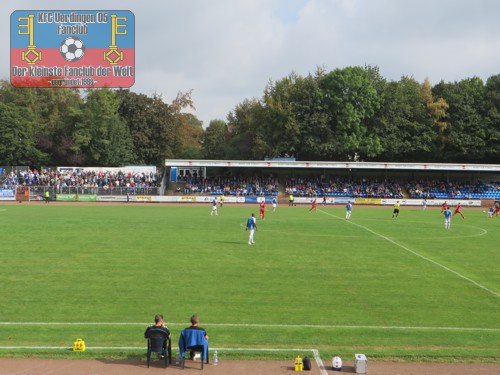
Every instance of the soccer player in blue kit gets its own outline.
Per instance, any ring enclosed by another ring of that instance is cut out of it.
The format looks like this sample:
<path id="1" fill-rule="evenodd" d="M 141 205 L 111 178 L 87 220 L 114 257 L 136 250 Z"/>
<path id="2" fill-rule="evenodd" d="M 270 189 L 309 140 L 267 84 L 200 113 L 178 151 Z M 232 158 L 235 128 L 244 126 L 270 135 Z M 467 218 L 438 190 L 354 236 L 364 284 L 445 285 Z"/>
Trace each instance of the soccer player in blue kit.
<path id="1" fill-rule="evenodd" d="M 250 232 L 249 234 L 249 238 L 248 243 L 250 245 L 254 244 L 254 232 L 257 228 L 256 219 L 254 213 L 252 213 L 250 218 L 248 218 L 246 226 L 246 230 Z"/>
<path id="2" fill-rule="evenodd" d="M 442 212 L 445 218 L 445 229 L 450 229 L 451 223 L 452 212 L 449 208 L 450 207 L 446 208 L 447 209 Z"/>
<path id="3" fill-rule="evenodd" d="M 212 201 L 212 207 L 211 216 L 215 215 L 214 214 L 214 212 L 216 216 L 218 215 L 217 208 L 217 201 L 215 197 L 214 197 Z"/>
<path id="4" fill-rule="evenodd" d="M 346 205 L 346 217 L 345 215 L 346 220 L 349 220 L 351 216 L 352 206 L 351 202 L 349 200 L 348 203 Z"/>

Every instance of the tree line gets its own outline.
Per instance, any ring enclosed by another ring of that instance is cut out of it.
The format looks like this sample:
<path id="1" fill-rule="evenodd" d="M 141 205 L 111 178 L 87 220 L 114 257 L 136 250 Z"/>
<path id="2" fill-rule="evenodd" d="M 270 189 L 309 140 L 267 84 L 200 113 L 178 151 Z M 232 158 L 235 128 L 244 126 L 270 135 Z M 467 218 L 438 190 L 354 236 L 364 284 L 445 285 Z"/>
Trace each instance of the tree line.
<path id="1" fill-rule="evenodd" d="M 37 88 L 16 88 L 4 80 L 0 85 L 0 130 L 2 134 L 0 142 L 0 165 L 67 166 L 119 166 L 136 164 L 162 166 L 165 159 L 191 157 L 201 149 L 202 123 L 192 115 L 181 113 L 185 109 L 193 107 L 190 93 L 179 93 L 173 101 L 167 105 L 159 95 L 148 96 L 125 90 L 99 89 L 82 90 L 66 88 L 57 89 Z"/>
<path id="2" fill-rule="evenodd" d="M 277 81 L 268 81 L 261 98 L 246 99 L 229 112 L 225 120 L 213 119 L 205 129 L 200 119 L 184 111 L 195 108 L 190 93 L 180 93 L 168 104 L 158 95 L 147 96 L 126 90 L 98 89 L 83 90 L 71 89 L 15 88 L 5 81 L 0 82 L 0 165 L 57 165 L 116 166 L 133 164 L 162 165 L 166 158 L 245 159 L 261 160 L 267 157 L 294 157 L 298 160 L 349 160 L 407 162 L 443 162 L 500 163 L 500 75 L 492 76 L 485 82 L 476 76 L 456 82 L 440 82 L 432 87 L 429 81 L 419 82 L 405 75 L 398 81 L 388 81 L 381 76 L 376 66 L 338 68 L 329 72 L 319 67 L 314 74 L 303 76 L 293 73 Z"/>

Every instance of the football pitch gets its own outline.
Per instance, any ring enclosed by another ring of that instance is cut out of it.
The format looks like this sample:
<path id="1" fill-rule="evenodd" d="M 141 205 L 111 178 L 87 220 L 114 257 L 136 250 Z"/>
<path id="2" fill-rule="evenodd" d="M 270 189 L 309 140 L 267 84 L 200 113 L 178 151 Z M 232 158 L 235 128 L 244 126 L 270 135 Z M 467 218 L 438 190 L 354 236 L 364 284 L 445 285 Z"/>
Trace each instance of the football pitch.
<path id="1" fill-rule="evenodd" d="M 368 208 L 354 205 L 351 221 L 346 221 L 344 207 L 318 207 L 318 212 L 309 212 L 309 206 L 298 207 L 279 206 L 275 213 L 268 207 L 265 220 L 258 220 L 254 246 L 249 245 L 245 224 L 252 211 L 258 216 L 258 206 L 223 206 L 217 216 L 210 216 L 211 206 L 137 205 L 67 205 L 32 203 L 0 205 L 0 219 L 2 230 L 0 273 L 2 280 L 0 294 L 0 356 L 73 356 L 68 349 L 77 338 L 84 339 L 88 349 L 83 356 L 139 356 L 145 353 L 144 331 L 156 313 L 162 313 L 173 335 L 174 351 L 181 330 L 188 326 L 191 314 L 200 315 L 200 324 L 209 333 L 211 349 L 217 348 L 223 357 L 288 358 L 299 348 L 317 350 L 324 359 L 337 355 L 349 358 L 356 353 L 364 353 L 370 358 L 413 360 L 500 360 L 500 218 L 488 219 L 481 210 L 464 209 L 465 217 L 453 216 L 451 230 L 446 230 L 438 208 L 412 209 L 403 206 L 399 218 L 392 219 L 392 207 Z"/>

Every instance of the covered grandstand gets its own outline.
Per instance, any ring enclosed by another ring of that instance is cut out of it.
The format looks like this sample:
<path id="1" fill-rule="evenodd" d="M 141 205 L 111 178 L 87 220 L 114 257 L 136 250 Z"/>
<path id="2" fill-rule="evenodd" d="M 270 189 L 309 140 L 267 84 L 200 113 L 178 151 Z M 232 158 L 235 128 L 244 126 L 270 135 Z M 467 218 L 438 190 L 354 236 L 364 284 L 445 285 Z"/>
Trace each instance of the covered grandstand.
<path id="1" fill-rule="evenodd" d="M 292 192 L 297 196 L 359 197 L 366 198 L 447 199 L 500 199 L 500 165 L 496 164 L 407 163 L 356 162 L 307 162 L 287 160 L 242 161 L 210 160 L 166 160 L 165 164 L 168 181 L 167 188 L 169 193 L 198 194 L 248 196 L 255 195 L 270 196 L 283 195 Z M 257 175 L 262 182 L 256 190 L 254 181 Z"/>

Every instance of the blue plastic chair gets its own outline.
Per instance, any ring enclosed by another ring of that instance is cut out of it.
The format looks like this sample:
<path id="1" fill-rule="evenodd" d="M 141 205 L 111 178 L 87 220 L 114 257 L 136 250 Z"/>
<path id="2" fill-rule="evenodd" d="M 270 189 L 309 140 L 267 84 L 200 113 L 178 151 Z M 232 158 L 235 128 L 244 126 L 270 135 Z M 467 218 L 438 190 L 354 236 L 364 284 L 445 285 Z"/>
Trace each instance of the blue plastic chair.
<path id="1" fill-rule="evenodd" d="M 181 331 L 179 341 L 179 349 L 182 359 L 182 369 L 185 365 L 185 361 L 186 351 L 195 352 L 201 352 L 201 369 L 203 369 L 205 359 L 207 364 L 209 363 L 208 348 L 208 342 L 205 338 L 205 332 L 201 330 L 187 328 Z"/>

